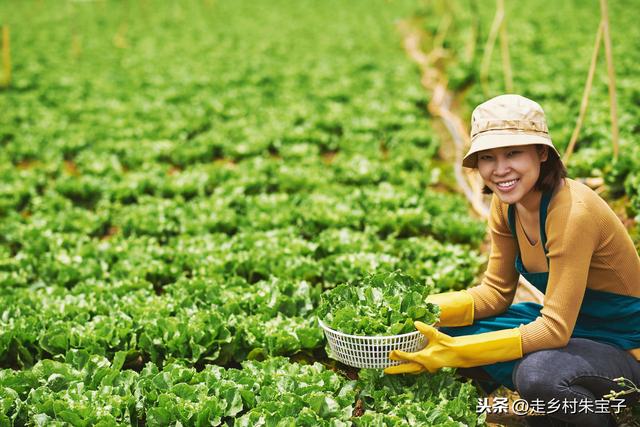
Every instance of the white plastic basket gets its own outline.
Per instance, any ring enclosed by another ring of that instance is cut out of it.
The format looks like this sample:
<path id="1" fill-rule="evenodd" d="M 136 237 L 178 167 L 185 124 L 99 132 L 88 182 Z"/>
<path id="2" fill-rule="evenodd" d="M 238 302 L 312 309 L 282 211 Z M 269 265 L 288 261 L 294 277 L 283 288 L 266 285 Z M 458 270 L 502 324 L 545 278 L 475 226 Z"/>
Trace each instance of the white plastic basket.
<path id="1" fill-rule="evenodd" d="M 383 336 L 362 336 L 346 334 L 332 329 L 318 318 L 319 325 L 323 329 L 329 344 L 331 352 L 329 356 L 349 366 L 360 368 L 369 368 L 380 369 L 405 363 L 401 361 L 392 361 L 388 357 L 391 350 L 400 350 L 408 352 L 415 352 L 424 348 L 427 344 L 427 339 L 423 334 L 417 331 L 399 335 Z"/>

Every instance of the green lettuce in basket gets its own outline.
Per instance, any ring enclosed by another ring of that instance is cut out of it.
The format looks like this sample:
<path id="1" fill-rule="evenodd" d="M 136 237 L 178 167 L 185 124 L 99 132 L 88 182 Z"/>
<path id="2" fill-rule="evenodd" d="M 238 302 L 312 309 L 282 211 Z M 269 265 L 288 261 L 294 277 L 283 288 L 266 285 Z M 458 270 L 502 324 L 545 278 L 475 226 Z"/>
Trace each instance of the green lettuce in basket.
<path id="1" fill-rule="evenodd" d="M 416 331 L 413 322 L 418 320 L 428 324 L 434 324 L 439 317 L 439 306 L 424 302 L 432 288 L 424 283 L 400 272 L 396 272 L 374 274 L 347 284 L 342 284 L 322 294 L 320 306 L 316 315 L 330 328 L 347 334 L 372 336 L 377 335 L 396 335 Z"/>

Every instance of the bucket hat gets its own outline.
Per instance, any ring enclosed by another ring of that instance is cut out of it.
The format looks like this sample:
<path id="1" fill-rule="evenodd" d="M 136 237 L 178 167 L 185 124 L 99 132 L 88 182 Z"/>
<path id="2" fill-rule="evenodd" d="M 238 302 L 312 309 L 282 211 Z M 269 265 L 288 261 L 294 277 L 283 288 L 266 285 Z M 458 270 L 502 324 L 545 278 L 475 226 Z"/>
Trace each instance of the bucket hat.
<path id="1" fill-rule="evenodd" d="M 501 147 L 540 144 L 548 146 L 557 153 L 549 134 L 544 112 L 539 104 L 525 97 L 514 94 L 506 94 L 492 98 L 477 106 L 472 113 L 471 124 L 471 146 L 463 160 L 463 167 L 477 168 L 477 153 L 484 150 Z"/>

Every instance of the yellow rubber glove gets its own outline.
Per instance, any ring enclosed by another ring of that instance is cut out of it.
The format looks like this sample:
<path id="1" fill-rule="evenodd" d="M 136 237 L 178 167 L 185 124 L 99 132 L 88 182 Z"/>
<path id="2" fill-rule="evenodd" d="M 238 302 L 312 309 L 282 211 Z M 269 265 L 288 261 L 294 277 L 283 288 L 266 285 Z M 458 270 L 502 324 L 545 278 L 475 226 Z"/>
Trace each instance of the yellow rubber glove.
<path id="1" fill-rule="evenodd" d="M 426 302 L 437 304 L 440 308 L 440 321 L 436 324 L 439 326 L 463 326 L 472 325 L 474 318 L 474 304 L 473 297 L 465 291 L 459 291 L 455 292 L 449 292 L 431 295 L 426 298 Z"/>
<path id="2" fill-rule="evenodd" d="M 521 335 L 518 328 L 502 330 L 472 335 L 453 337 L 440 332 L 432 326 L 416 321 L 415 326 L 428 340 L 427 346 L 418 352 L 410 353 L 397 350 L 390 351 L 389 358 L 393 360 L 411 362 L 387 368 L 383 371 L 387 374 L 418 373 L 426 371 L 433 373 L 444 367 L 465 368 L 486 365 L 498 362 L 514 360 L 522 357 L 522 348 Z"/>

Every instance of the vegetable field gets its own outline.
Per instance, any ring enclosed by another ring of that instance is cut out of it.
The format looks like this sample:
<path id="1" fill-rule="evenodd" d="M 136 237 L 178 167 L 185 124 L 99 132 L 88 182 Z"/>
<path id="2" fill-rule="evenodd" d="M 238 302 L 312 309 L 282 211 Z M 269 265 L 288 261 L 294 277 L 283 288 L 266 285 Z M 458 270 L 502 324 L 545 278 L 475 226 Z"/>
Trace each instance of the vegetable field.
<path id="1" fill-rule="evenodd" d="M 473 280 L 484 260 L 476 248 L 484 235 L 484 223 L 470 218 L 463 198 L 424 188 L 438 181 L 438 170 L 430 161 L 439 147 L 424 114 L 425 96 L 398 43 L 393 21 L 412 12 L 411 2 L 367 4 L 264 2 L 112 2 L 68 2 L 63 9 L 45 2 L 11 2 L 13 84 L 2 95 L 1 267 L 0 380 L 2 425 L 296 425 L 375 425 L 427 419 L 438 425 L 476 424 L 474 387 L 456 381 L 451 373 L 416 379 L 384 378 L 376 371 L 361 375 L 357 381 L 332 370 L 314 314 L 324 290 L 375 272 L 400 269 L 434 289 L 466 288 Z"/>
<path id="2" fill-rule="evenodd" d="M 336 1 L 110 0 L 10 0 L 0 3 L 0 24 L 10 28 L 11 77 L 0 97 L 0 426 L 201 426 L 218 425 L 241 426 L 482 426 L 486 417 L 476 413 L 477 388 L 447 368 L 434 375 L 384 376 L 380 370 L 352 370 L 330 359 L 316 317 L 343 303 L 334 321 L 349 331 L 410 330 L 406 318 L 435 320 L 435 307 L 412 307 L 430 293 L 467 288 L 476 283 L 487 260 L 485 221 L 475 216 L 451 179 L 451 167 L 438 156 L 444 145 L 426 109 L 430 96 L 421 85 L 419 72 L 403 51 L 397 22 L 413 17 L 427 32 L 437 27 L 438 13 L 431 4 L 405 0 Z M 570 174 L 603 178 L 610 196 L 622 202 L 632 230 L 639 231 L 633 217 L 640 214 L 640 153 L 637 146 L 640 95 L 637 74 L 639 31 L 621 5 L 611 11 L 613 22 L 630 34 L 614 33 L 619 64 L 621 152 L 613 163 L 607 132 L 606 88 L 599 87 Z M 537 98 L 552 118 L 551 133 L 560 149 L 573 127 L 587 64 L 580 55 L 568 56 L 548 35 L 554 21 L 543 14 L 533 19 L 521 15 L 526 31 L 509 30 L 522 53 L 514 63 L 517 86 L 525 96 Z M 383 312 L 359 312 L 382 323 L 352 323 L 349 304 L 357 300 L 378 301 L 379 294 L 357 295 L 353 287 L 397 274 L 406 274 L 408 298 L 393 296 Z M 451 57 L 450 71 L 470 108 L 482 98 L 474 64 Z M 464 41 L 464 13 L 445 39 L 453 48 Z M 563 14 L 570 26 L 582 27 L 578 1 Z M 536 10 L 550 14 L 544 0 L 534 0 Z"/>

